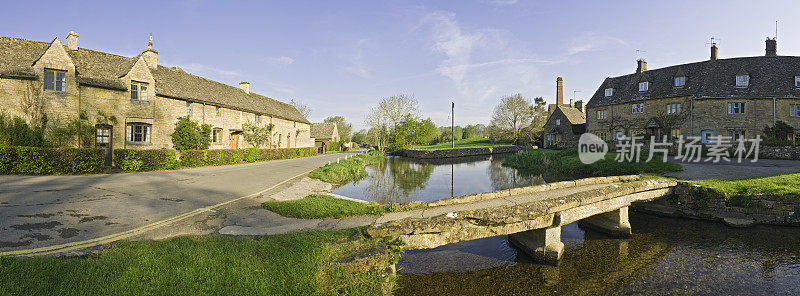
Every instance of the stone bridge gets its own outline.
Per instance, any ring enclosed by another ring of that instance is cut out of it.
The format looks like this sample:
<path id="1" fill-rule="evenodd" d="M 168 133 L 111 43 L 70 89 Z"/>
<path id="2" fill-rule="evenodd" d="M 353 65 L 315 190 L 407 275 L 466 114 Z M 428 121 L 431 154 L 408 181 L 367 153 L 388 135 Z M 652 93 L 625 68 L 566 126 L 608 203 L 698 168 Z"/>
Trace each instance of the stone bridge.
<path id="1" fill-rule="evenodd" d="M 630 237 L 631 226 L 628 220 L 628 206 L 633 202 L 650 201 L 671 194 L 677 182 L 666 179 L 643 179 L 640 175 L 591 178 L 463 196 L 429 202 L 414 202 L 403 204 L 412 210 L 385 215 L 374 225 L 367 227 L 365 231 L 370 236 L 380 238 L 400 238 L 405 244 L 407 249 L 420 249 L 431 248 L 450 243 L 500 235 L 509 235 L 509 240 L 536 260 L 551 263 L 557 262 L 563 254 L 564 246 L 560 239 L 561 226 L 577 221 L 585 225 L 615 236 Z"/>

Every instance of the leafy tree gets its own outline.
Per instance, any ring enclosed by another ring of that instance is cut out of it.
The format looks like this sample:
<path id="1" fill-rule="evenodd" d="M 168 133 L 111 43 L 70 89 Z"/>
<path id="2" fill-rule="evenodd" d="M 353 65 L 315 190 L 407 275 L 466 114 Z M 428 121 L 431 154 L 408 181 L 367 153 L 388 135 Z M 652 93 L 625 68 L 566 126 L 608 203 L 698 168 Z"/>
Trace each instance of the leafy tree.
<path id="1" fill-rule="evenodd" d="M 249 120 L 242 125 L 243 131 L 242 135 L 244 140 L 251 144 L 255 148 L 259 148 L 263 146 L 267 147 L 271 147 L 272 133 L 274 129 L 274 124 L 270 124 L 263 126 L 256 124 L 252 123 Z"/>
<path id="2" fill-rule="evenodd" d="M 347 142 L 349 139 L 351 131 L 351 125 L 346 121 L 344 117 L 340 116 L 332 116 L 324 119 L 323 122 L 328 123 L 336 123 L 339 136 L 341 141 Z"/>
<path id="3" fill-rule="evenodd" d="M 391 150 L 402 150 L 411 148 L 417 144 L 430 143 L 436 136 L 437 130 L 436 126 L 430 118 L 423 120 L 419 120 L 408 113 L 393 129 L 390 135 L 390 139 L 389 146 Z"/>
<path id="4" fill-rule="evenodd" d="M 367 138 L 367 131 L 363 129 L 359 131 L 352 134 L 352 141 L 361 145 L 366 144 L 368 143 Z"/>
<path id="5" fill-rule="evenodd" d="M 37 147 L 42 147 L 49 146 L 44 136 L 45 127 L 48 121 L 47 117 L 43 115 L 39 118 L 40 120 L 39 124 L 35 125 L 28 124 L 26 120 L 18 116 L 11 117 L 4 114 L 5 113 L 0 113 L 0 146 L 14 146 Z"/>
<path id="6" fill-rule="evenodd" d="M 765 138 L 762 145 L 769 146 L 787 146 L 791 145 L 790 136 L 794 134 L 794 130 L 793 127 L 782 121 L 777 121 L 774 126 L 770 127 L 766 125 L 763 131 Z"/>
<path id="7" fill-rule="evenodd" d="M 403 118 L 407 115 L 417 118 L 419 115 L 418 102 L 414 97 L 403 94 L 400 94 L 382 99 L 377 106 L 372 108 L 365 119 L 366 123 L 374 133 L 378 148 L 382 150 L 388 141 L 389 131 L 398 125 Z"/>
<path id="8" fill-rule="evenodd" d="M 519 137 L 520 131 L 523 127 L 529 126 L 533 121 L 535 112 L 534 107 L 530 101 L 519 94 L 503 97 L 499 105 L 495 107 L 491 122 L 492 129 L 494 133 L 493 137 L 509 139 L 516 141 Z"/>
<path id="9" fill-rule="evenodd" d="M 179 150 L 203 150 L 208 149 L 211 141 L 211 135 L 212 129 L 211 125 L 207 124 L 200 125 L 196 122 L 191 120 L 187 117 L 179 117 L 174 130 L 171 136 L 174 149 Z"/>

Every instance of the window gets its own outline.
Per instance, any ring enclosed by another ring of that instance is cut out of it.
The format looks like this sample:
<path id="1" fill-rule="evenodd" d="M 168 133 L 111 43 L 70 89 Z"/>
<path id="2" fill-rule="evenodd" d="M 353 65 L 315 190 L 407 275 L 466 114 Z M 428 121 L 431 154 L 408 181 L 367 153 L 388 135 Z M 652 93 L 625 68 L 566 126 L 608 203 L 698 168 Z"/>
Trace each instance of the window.
<path id="1" fill-rule="evenodd" d="M 192 111 L 192 109 L 191 102 L 188 102 L 187 100 L 186 105 L 186 115 L 189 116 L 191 115 Z"/>
<path id="2" fill-rule="evenodd" d="M 126 140 L 129 142 L 142 143 L 146 143 L 150 141 L 150 130 L 151 126 L 149 124 L 139 123 L 130 123 L 126 125 Z"/>
<path id="3" fill-rule="evenodd" d="M 728 103 L 728 114 L 745 114 L 745 103 L 743 102 L 730 102 L 732 103 Z"/>
<path id="4" fill-rule="evenodd" d="M 800 76 L 795 76 L 795 86 L 796 88 L 800 88 Z"/>
<path id="5" fill-rule="evenodd" d="M 679 114 L 681 111 L 681 104 L 679 103 L 675 103 L 673 104 L 668 104 L 666 105 L 667 109 L 667 114 Z"/>
<path id="6" fill-rule="evenodd" d="M 613 88 L 606 88 L 605 91 L 605 97 L 611 97 L 613 94 Z"/>
<path id="7" fill-rule="evenodd" d="M 679 88 L 683 87 L 685 85 L 685 81 L 686 77 L 684 76 L 674 77 L 674 87 Z"/>
<path id="8" fill-rule="evenodd" d="M 649 82 L 645 82 L 647 81 L 643 82 L 640 82 L 639 85 L 639 92 L 644 92 L 648 91 L 649 86 Z"/>
<path id="9" fill-rule="evenodd" d="M 790 116 L 795 117 L 800 117 L 800 104 L 790 104 Z"/>
<path id="10" fill-rule="evenodd" d="M 608 140 L 607 137 L 607 132 L 603 131 L 597 131 L 596 134 L 598 137 L 604 140 Z"/>
<path id="11" fill-rule="evenodd" d="M 705 130 L 701 132 L 701 143 L 704 144 L 711 144 L 713 143 L 714 135 L 714 131 L 709 130 Z"/>
<path id="12" fill-rule="evenodd" d="M 255 118 L 255 122 L 260 123 L 261 121 L 261 115 L 257 114 L 255 114 L 254 117 Z"/>
<path id="13" fill-rule="evenodd" d="M 641 129 L 632 129 L 631 132 L 631 136 L 641 136 L 645 134 L 645 131 Z"/>
<path id="14" fill-rule="evenodd" d="M 107 144 L 109 143 L 110 133 L 110 128 L 105 126 L 97 126 L 96 129 L 96 144 Z"/>
<path id="15" fill-rule="evenodd" d="M 645 113 L 644 112 L 644 103 L 635 103 L 633 104 L 632 105 L 632 113 L 637 114 Z"/>
<path id="16" fill-rule="evenodd" d="M 45 69 L 44 74 L 44 89 L 49 90 L 63 92 L 65 91 L 66 81 L 65 82 L 66 73 L 65 71 L 53 70 Z"/>
<path id="17" fill-rule="evenodd" d="M 602 109 L 604 110 L 597 110 L 596 112 L 596 116 L 597 120 L 602 120 L 606 119 L 606 110 Z"/>
<path id="18" fill-rule="evenodd" d="M 220 113 L 220 108 L 219 106 L 215 106 L 215 112 L 216 116 L 220 116 L 221 112 Z"/>
<path id="19" fill-rule="evenodd" d="M 555 124 L 556 126 L 560 126 L 561 121 L 559 120 L 561 119 L 556 119 Z"/>
<path id="20" fill-rule="evenodd" d="M 131 100 L 138 101 L 147 101 L 147 91 L 148 85 L 147 83 L 135 82 L 131 82 Z"/>
<path id="21" fill-rule="evenodd" d="M 749 75 L 737 75 L 736 78 L 736 87 L 739 88 L 745 88 L 749 86 Z"/>
<path id="22" fill-rule="evenodd" d="M 794 135 L 794 144 L 796 145 L 800 145 L 800 131 L 796 131 Z"/>
<path id="23" fill-rule="evenodd" d="M 740 138 L 744 138 L 746 135 L 746 130 L 744 129 L 729 129 L 728 132 L 728 136 L 734 141 L 738 140 Z"/>
<path id="24" fill-rule="evenodd" d="M 677 139 L 679 138 L 681 134 L 681 130 L 679 129 L 672 129 L 670 135 L 672 139 Z"/>
<path id="25" fill-rule="evenodd" d="M 212 141 L 215 143 L 221 143 L 222 141 L 222 133 L 223 133 L 222 129 L 218 128 L 214 128 L 212 131 Z"/>

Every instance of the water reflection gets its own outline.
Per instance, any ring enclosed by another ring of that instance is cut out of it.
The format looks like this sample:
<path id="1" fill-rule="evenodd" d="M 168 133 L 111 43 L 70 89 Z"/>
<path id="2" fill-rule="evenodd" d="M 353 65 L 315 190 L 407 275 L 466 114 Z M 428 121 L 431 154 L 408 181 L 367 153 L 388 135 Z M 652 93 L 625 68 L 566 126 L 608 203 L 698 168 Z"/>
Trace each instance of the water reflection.
<path id="1" fill-rule="evenodd" d="M 406 202 L 414 200 L 423 200 L 427 201 L 450 197 L 533 185 L 544 184 L 546 180 L 540 176 L 534 176 L 522 173 L 512 168 L 503 167 L 502 163 L 507 155 L 487 155 L 456 158 L 423 160 L 418 160 L 399 157 L 388 157 L 382 164 L 366 168 L 369 174 L 364 179 L 356 181 L 335 189 L 334 193 L 354 198 L 382 203 L 397 202 Z"/>

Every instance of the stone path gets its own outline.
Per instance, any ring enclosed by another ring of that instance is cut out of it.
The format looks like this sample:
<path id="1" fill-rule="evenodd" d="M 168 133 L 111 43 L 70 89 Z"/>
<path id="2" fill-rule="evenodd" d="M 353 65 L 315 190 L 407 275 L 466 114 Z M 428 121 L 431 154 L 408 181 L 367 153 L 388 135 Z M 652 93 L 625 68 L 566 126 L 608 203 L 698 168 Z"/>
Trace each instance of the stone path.
<path id="1" fill-rule="evenodd" d="M 751 163 L 750 160 L 743 160 L 742 163 L 737 163 L 734 158 L 732 162 L 709 163 L 711 162 L 694 163 L 680 162 L 676 160 L 671 161 L 679 163 L 684 167 L 682 172 L 666 174 L 669 176 L 684 180 L 730 179 L 753 177 L 776 174 L 795 172 L 800 171 L 800 160 L 789 160 L 759 159 L 756 163 Z"/>

